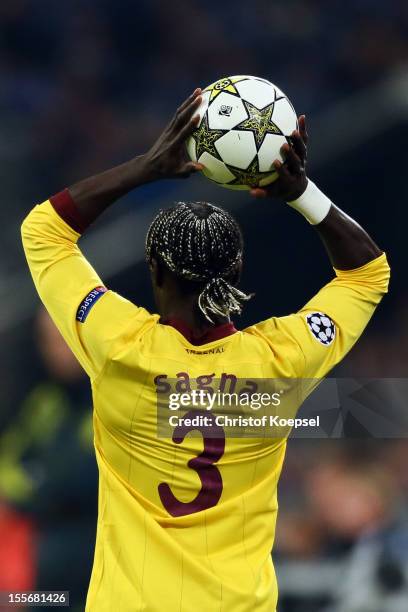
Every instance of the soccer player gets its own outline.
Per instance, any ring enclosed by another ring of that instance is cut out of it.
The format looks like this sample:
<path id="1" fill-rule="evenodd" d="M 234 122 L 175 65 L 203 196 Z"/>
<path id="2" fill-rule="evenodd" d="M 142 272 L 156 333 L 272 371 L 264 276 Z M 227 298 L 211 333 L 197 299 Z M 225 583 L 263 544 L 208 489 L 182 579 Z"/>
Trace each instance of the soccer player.
<path id="1" fill-rule="evenodd" d="M 95 449 L 99 468 L 99 512 L 94 563 L 86 607 L 89 612 L 180 611 L 270 612 L 276 609 L 277 587 L 271 558 L 277 511 L 277 485 L 285 453 L 285 439 L 226 439 L 222 427 L 202 427 L 176 426 L 173 438 L 157 436 L 156 396 L 171 387 L 171 380 L 178 380 L 178 389 L 188 389 L 192 381 L 208 384 L 225 376 L 248 379 L 321 378 L 344 357 L 362 333 L 388 287 L 389 271 L 386 257 L 364 230 L 336 206 L 307 178 L 305 172 L 307 135 L 304 116 L 292 136 L 292 144 L 281 147 L 286 163 L 273 162 L 280 178 L 267 189 L 253 189 L 253 196 L 279 196 L 306 217 L 324 243 L 336 274 L 299 312 L 280 318 L 271 318 L 238 332 L 230 317 L 239 313 L 249 296 L 237 288 L 242 264 L 243 244 L 240 229 L 229 213 L 204 202 L 180 203 L 159 213 L 152 222 L 146 239 L 146 255 L 159 314 L 153 314 L 107 289 L 76 245 L 81 234 L 110 205 L 127 192 L 147 182 L 170 177 L 188 176 L 202 167 L 186 160 L 184 142 L 197 126 L 201 90 L 197 89 L 183 105 L 150 151 L 122 165 L 82 181 L 33 208 L 21 226 L 25 252 L 37 291 L 60 331 L 90 377 L 93 392 Z"/>

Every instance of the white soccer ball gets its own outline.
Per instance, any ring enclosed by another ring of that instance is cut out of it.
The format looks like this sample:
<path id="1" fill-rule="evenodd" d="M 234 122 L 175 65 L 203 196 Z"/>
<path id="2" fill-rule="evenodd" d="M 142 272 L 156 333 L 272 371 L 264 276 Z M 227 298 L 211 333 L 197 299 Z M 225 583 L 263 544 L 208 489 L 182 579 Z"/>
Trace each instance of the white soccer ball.
<path id="1" fill-rule="evenodd" d="M 295 110 L 286 95 L 276 86 L 267 80 L 251 76 L 242 75 L 222 78 L 204 89 L 202 95 L 203 100 L 198 110 L 201 118 L 197 128 L 186 144 L 190 159 L 204 164 L 203 174 L 225 188 L 247 190 L 257 186 L 264 186 L 276 180 L 277 174 L 272 164 L 275 159 L 283 161 L 279 150 L 283 144 L 290 141 L 291 133 L 299 127 Z"/>

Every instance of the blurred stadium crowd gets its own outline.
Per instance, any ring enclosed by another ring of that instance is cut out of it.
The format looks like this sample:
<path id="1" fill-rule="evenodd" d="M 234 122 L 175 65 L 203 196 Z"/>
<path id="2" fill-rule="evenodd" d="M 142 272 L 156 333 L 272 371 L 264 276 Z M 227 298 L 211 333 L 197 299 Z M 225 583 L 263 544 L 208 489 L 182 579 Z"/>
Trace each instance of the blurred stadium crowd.
<path id="1" fill-rule="evenodd" d="M 381 378 L 407 377 L 408 367 L 408 296 L 403 255 L 407 221 L 408 107 L 394 123 L 383 122 L 384 107 L 392 102 L 381 99 L 381 84 L 397 73 L 405 79 L 408 100 L 408 4 L 403 0 L 310 0 L 197 1 L 65 0 L 4 0 L 0 5 L 0 127 L 1 228 L 2 232 L 0 331 L 2 338 L 0 408 L 0 590 L 59 589 L 70 590 L 74 610 L 82 609 L 92 561 L 98 480 L 92 451 L 91 397 L 84 375 L 38 302 L 25 271 L 18 226 L 30 206 L 74 181 L 146 150 L 186 93 L 228 74 L 257 74 L 278 83 L 290 96 L 298 110 L 309 115 L 311 174 L 332 198 L 368 227 L 389 256 L 393 274 L 390 293 L 365 335 L 338 370 L 338 376 Z M 291 440 L 280 487 L 280 514 L 274 556 L 281 585 L 280 612 L 400 612 L 408 610 L 408 439 L 364 439 L 358 431 L 347 440 Z M 327 280 L 330 271 L 320 245 L 305 223 L 282 207 L 250 202 L 246 196 L 227 193 L 197 177 L 187 186 L 167 182 L 142 189 L 106 215 L 100 226 L 108 231 L 124 212 L 132 215 L 135 251 L 139 249 L 146 223 L 138 214 L 138 206 L 148 217 L 183 193 L 227 206 L 241 221 L 248 246 L 243 286 L 258 293 L 239 325 L 295 310 Z M 313 143 L 336 142 L 335 132 L 318 133 L 319 117 L 342 101 L 347 100 L 347 144 L 338 155 L 313 163 Z M 134 266 L 118 266 L 104 277 L 109 286 L 152 308 L 147 274 L 139 257 Z M 369 91 L 367 109 L 375 118 L 375 128 L 354 144 L 353 133 L 361 120 L 352 103 L 362 93 Z M 101 236 L 93 260 L 97 266 L 105 246 Z"/>

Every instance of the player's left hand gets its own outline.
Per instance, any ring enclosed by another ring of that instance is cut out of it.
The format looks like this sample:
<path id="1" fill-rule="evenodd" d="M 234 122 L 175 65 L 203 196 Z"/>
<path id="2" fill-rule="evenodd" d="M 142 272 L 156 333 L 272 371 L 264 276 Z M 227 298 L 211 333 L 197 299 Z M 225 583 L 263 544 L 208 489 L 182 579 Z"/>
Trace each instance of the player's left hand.
<path id="1" fill-rule="evenodd" d="M 196 128 L 199 122 L 200 117 L 196 112 L 202 100 L 201 93 L 201 89 L 197 88 L 180 106 L 169 124 L 151 148 L 143 157 L 147 172 L 150 180 L 156 180 L 164 178 L 184 178 L 199 170 L 203 169 L 203 165 L 188 160 L 185 144 L 186 141 Z"/>
<path id="2" fill-rule="evenodd" d="M 299 125 L 299 129 L 294 131 L 291 136 L 291 146 L 285 143 L 280 150 L 285 162 L 284 164 L 279 160 L 274 160 L 273 165 L 278 174 L 277 180 L 264 188 L 255 188 L 251 190 L 250 194 L 257 198 L 268 197 L 274 197 L 282 199 L 288 202 L 292 201 L 300 197 L 307 187 L 308 180 L 306 174 L 307 149 L 308 133 L 307 135 L 305 115 L 301 115 L 298 121 Z"/>

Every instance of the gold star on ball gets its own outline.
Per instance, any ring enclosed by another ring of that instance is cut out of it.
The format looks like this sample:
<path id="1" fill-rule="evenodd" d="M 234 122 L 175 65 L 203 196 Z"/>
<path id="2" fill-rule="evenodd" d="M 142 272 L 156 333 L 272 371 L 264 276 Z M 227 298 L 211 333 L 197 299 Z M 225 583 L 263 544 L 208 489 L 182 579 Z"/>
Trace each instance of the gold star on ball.
<path id="1" fill-rule="evenodd" d="M 207 113 L 205 113 L 199 126 L 192 134 L 196 144 L 196 157 L 198 161 L 203 152 L 206 152 L 214 156 L 215 158 L 220 159 L 220 157 L 214 145 L 216 141 L 224 135 L 225 131 L 221 130 L 211 130 L 208 125 L 208 120 Z"/>
<path id="2" fill-rule="evenodd" d="M 259 169 L 258 156 L 255 156 L 254 160 L 250 164 L 247 169 L 243 170 L 226 164 L 227 168 L 233 173 L 236 178 L 227 184 L 234 185 L 247 185 L 252 188 L 258 187 L 260 180 L 271 174 L 271 171 L 265 172 L 260 172 Z"/>
<path id="3" fill-rule="evenodd" d="M 260 110 L 248 101 L 242 100 L 248 114 L 247 119 L 236 125 L 234 129 L 252 131 L 255 139 L 258 150 L 262 144 L 267 134 L 282 134 L 281 130 L 278 127 L 272 120 L 272 115 L 274 106 L 274 102 Z"/>
<path id="4" fill-rule="evenodd" d="M 243 76 L 238 76 L 232 77 L 223 78 L 208 86 L 203 91 L 211 91 L 209 102 L 210 103 L 223 91 L 231 93 L 233 95 L 239 96 L 238 90 L 236 88 L 234 84 L 247 79 L 247 77 Z"/>

